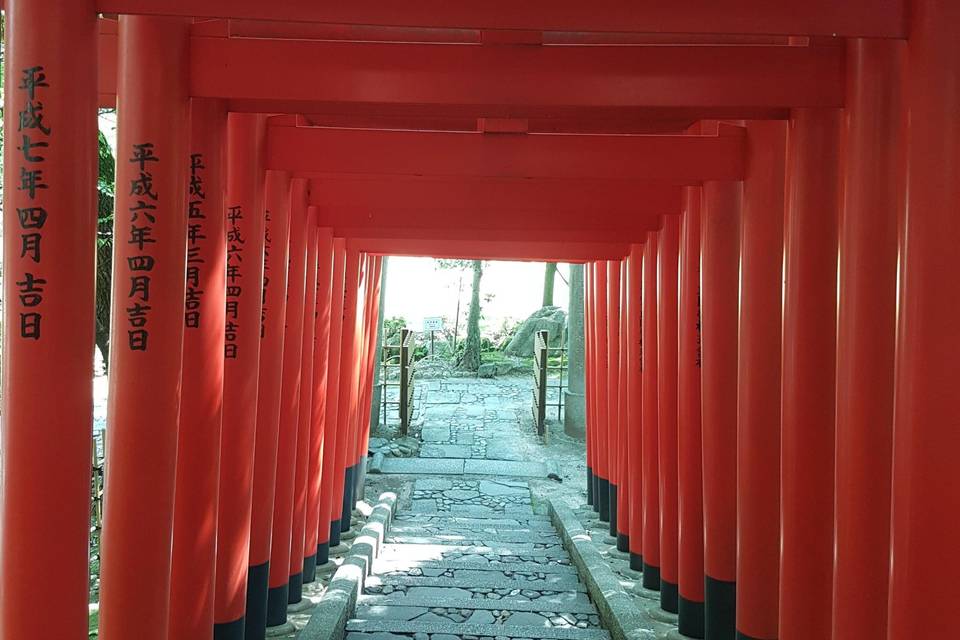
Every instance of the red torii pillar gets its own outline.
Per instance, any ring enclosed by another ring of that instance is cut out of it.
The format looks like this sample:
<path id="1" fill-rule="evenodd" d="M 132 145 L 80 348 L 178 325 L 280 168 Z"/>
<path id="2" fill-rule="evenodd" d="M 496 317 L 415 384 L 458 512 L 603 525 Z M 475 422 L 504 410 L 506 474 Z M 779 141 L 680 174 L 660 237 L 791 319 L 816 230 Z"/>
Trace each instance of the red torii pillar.
<path id="1" fill-rule="evenodd" d="M 357 386 L 354 416 L 354 444 L 349 460 L 351 471 L 351 482 L 348 488 L 351 492 L 350 502 L 351 514 L 354 508 L 361 490 L 365 471 L 361 465 L 365 457 L 363 450 L 369 430 L 370 414 L 362 408 L 367 401 L 368 385 L 369 357 L 373 347 L 368 343 L 375 330 L 371 323 L 374 302 L 372 298 L 374 291 L 374 282 L 378 276 L 375 272 L 377 265 L 376 257 L 365 253 L 361 258 L 363 267 L 362 303 L 358 298 L 358 331 L 356 337 L 357 350 L 356 354 Z"/>
<path id="2" fill-rule="evenodd" d="M 628 376 L 628 321 L 628 256 L 620 262 L 619 320 L 619 367 L 618 390 L 619 456 L 620 480 L 618 487 L 618 516 L 616 542 L 618 552 L 629 553 L 631 515 L 630 504 L 632 494 L 631 489 L 634 473 L 631 462 L 636 462 L 630 458 L 630 434 L 627 414 L 628 390 L 627 380 Z"/>
<path id="3" fill-rule="evenodd" d="M 317 566 L 328 567 L 330 549 L 340 546 L 340 504 L 337 499 L 337 487 L 340 481 L 337 459 L 345 439 L 339 425 L 339 402 L 341 343 L 340 336 L 342 329 L 346 255 L 346 241 L 342 238 L 333 238 L 333 259 L 331 307 L 330 312 L 328 371 L 326 395 L 325 440 L 322 473 L 321 502 L 318 539 Z"/>
<path id="4" fill-rule="evenodd" d="M 679 275 L 678 354 L 678 409 L 677 413 L 678 451 L 678 618 L 680 634 L 694 638 L 704 638 L 704 585 L 702 435 L 701 430 L 701 358 L 700 309 L 701 209 L 702 191 L 701 187 L 685 187 L 683 196 Z"/>
<path id="5" fill-rule="evenodd" d="M 956 396 L 956 370 L 960 355 L 960 331 L 956 330 L 960 309 L 960 282 L 955 271 L 960 227 L 960 134 L 957 116 L 960 110 L 960 4 L 952 0 L 916 0 L 912 2 L 906 91 L 909 114 L 908 190 L 901 277 L 898 331 L 892 505 L 892 563 L 891 567 L 888 640 L 929 637 L 956 629 L 956 580 L 960 570 L 960 522 L 956 509 L 960 499 L 960 487 L 957 483 L 957 453 L 960 449 L 960 410 Z"/>
<path id="6" fill-rule="evenodd" d="M 366 463 L 372 416 L 372 400 L 374 371 L 380 359 L 377 350 L 377 341 L 379 328 L 380 298 L 383 270 L 384 256 L 370 256 L 373 266 L 373 274 L 370 284 L 368 331 L 366 338 L 364 365 L 365 376 L 361 383 L 362 397 L 358 409 L 358 418 L 360 426 L 359 448 L 356 461 L 357 477 L 356 488 L 358 493 L 363 490 L 366 473 Z"/>
<path id="7" fill-rule="evenodd" d="M 266 632 L 271 550 L 282 382 L 282 371 L 290 225 L 290 174 L 271 170 L 266 172 L 264 184 L 265 225 L 264 230 L 263 301 L 260 324 L 260 368 L 256 415 L 256 442 L 254 456 L 253 493 L 245 631 L 245 640 L 263 639 Z"/>
<path id="8" fill-rule="evenodd" d="M 357 418 L 356 412 L 359 370 L 358 366 L 360 321 L 359 305 L 361 286 L 363 279 L 363 257 L 357 249 L 351 247 L 348 242 L 345 272 L 343 323 L 341 331 L 341 351 L 340 368 L 342 379 L 339 396 L 340 407 L 338 421 L 345 439 L 344 445 L 338 453 L 338 467 L 342 483 L 338 490 L 338 498 L 334 506 L 340 503 L 340 535 L 349 531 L 352 523 L 353 497 L 353 471 L 352 461 L 355 450 Z"/>
<path id="9" fill-rule="evenodd" d="M 324 227 L 317 230 L 317 276 L 313 387 L 312 386 L 310 459 L 309 463 L 303 581 L 309 583 L 315 580 L 321 539 L 327 543 L 329 534 L 328 527 L 320 527 L 323 478 L 326 471 L 324 464 L 331 439 L 328 432 L 327 407 L 327 393 L 331 314 L 331 294 L 333 267 L 333 237 L 331 228 Z"/>
<path id="10" fill-rule="evenodd" d="M 200 638 L 210 636 L 214 623 L 214 600 L 217 540 L 217 514 L 224 373 L 225 318 L 226 234 L 224 200 L 224 151 L 227 116 L 224 103 L 212 100 L 192 99 L 190 115 L 189 179 L 187 194 L 187 251 L 182 384 L 179 421 L 169 622 L 171 638 Z"/>
<path id="11" fill-rule="evenodd" d="M 629 432 L 628 442 L 630 467 L 630 537 L 629 542 L 630 568 L 635 571 L 643 571 L 643 495 L 642 398 L 643 388 L 641 359 L 643 287 L 643 261 L 644 245 L 633 243 L 627 261 L 627 344 L 627 355 L 628 365 L 626 386 L 627 394 L 627 421 Z"/>
<path id="12" fill-rule="evenodd" d="M 785 272 L 783 350 L 782 434 L 780 639 L 785 640 L 831 637 L 832 587 L 834 551 L 834 487 L 837 273 L 837 232 L 840 189 L 839 170 L 840 112 L 836 110 L 796 109 L 791 114 L 788 141 L 785 235 Z"/>
<path id="13" fill-rule="evenodd" d="M 644 251 L 643 268 L 642 351 L 642 400 L 643 510 L 643 588 L 660 590 L 660 525 L 658 415 L 658 350 L 657 325 L 658 321 L 657 298 L 657 274 L 658 232 L 649 232 Z"/>
<path id="14" fill-rule="evenodd" d="M 301 353 L 301 379 L 299 403 L 296 463 L 289 572 L 289 587 L 288 604 L 301 603 L 305 564 L 307 504 L 309 489 L 309 468 L 311 457 L 311 448 L 314 444 L 312 403 L 314 395 L 314 376 L 315 334 L 317 310 L 318 250 L 317 207 L 307 207 L 307 241 L 306 274 Z M 314 557 L 316 540 L 314 528 L 314 539 L 310 543 L 310 555 Z"/>
<path id="15" fill-rule="evenodd" d="M 660 504 L 661 514 L 660 539 L 660 556 L 661 608 L 672 613 L 678 613 L 678 425 L 678 271 L 680 232 L 680 217 L 676 215 L 665 215 L 660 233 L 657 270 L 658 300 L 658 329 L 656 347 L 658 351 L 658 440 Z"/>
<path id="16" fill-rule="evenodd" d="M 107 466 L 106 505 L 102 540 L 100 637 L 109 640 L 135 638 L 166 640 L 168 636 L 176 460 L 184 319 L 188 126 L 187 74 L 189 54 L 188 23 L 185 19 L 122 16 L 119 29 L 119 113 L 114 265 Z"/>
<path id="17" fill-rule="evenodd" d="M 214 638 L 218 640 L 243 640 L 250 543 L 256 417 L 259 373 L 264 236 L 262 151 L 264 139 L 264 118 L 258 115 L 229 114 L 227 124 L 226 268 L 226 290 L 223 411 L 221 435 L 219 496 L 218 509 Z"/>
<path id="18" fill-rule="evenodd" d="M 606 360 L 607 364 L 605 369 L 606 381 L 607 431 L 607 443 L 609 494 L 609 535 L 616 540 L 618 525 L 618 484 L 621 480 L 622 471 L 619 466 L 620 431 L 619 416 L 619 382 L 620 312 L 620 262 L 611 260 L 605 263 L 607 274 L 606 303 Z"/>
<path id="19" fill-rule="evenodd" d="M 600 522 L 609 522 L 610 518 L 609 484 L 611 478 L 609 457 L 608 427 L 608 410 L 607 371 L 608 367 L 607 334 L 607 270 L 606 261 L 595 262 L 593 271 L 594 313 L 594 334 L 595 354 L 594 367 L 596 386 L 595 390 L 597 423 L 597 468 L 594 473 L 600 477 L 594 491 L 599 491 L 599 496 L 595 495 Z"/>
<path id="20" fill-rule="evenodd" d="M 703 188 L 701 265 L 702 351 L 702 428 L 704 507 L 705 633 L 706 638 L 733 639 L 735 634 L 736 562 L 737 555 L 736 536 L 737 509 L 736 496 L 737 371 L 739 236 L 741 200 L 741 184 L 737 182 L 706 182 Z"/>
<path id="21" fill-rule="evenodd" d="M 592 263 L 585 263 L 584 269 L 584 337 L 585 379 L 586 425 L 586 445 L 587 505 L 592 507 L 595 512 L 598 507 L 598 498 L 595 492 L 596 447 L 595 440 L 595 422 L 594 371 L 593 360 L 594 356 L 593 337 Z"/>
<path id="22" fill-rule="evenodd" d="M 845 134 L 846 198 L 839 229 L 839 297 L 837 343 L 836 503 L 835 523 L 836 529 L 833 607 L 833 638 L 849 640 L 864 640 L 886 636 L 890 554 L 890 495 L 892 464 L 898 239 L 898 226 L 904 205 L 905 129 L 901 90 L 905 45 L 895 40 L 849 40 L 848 44 L 846 129 Z"/>
<path id="23" fill-rule="evenodd" d="M 0 517 L 0 638 L 35 637 L 40 626 L 48 636 L 66 640 L 86 638 L 88 622 L 89 546 L 92 416 L 91 355 L 94 351 L 94 318 L 97 150 L 96 92 L 97 46 L 96 10 L 91 0 L 6 0 L 6 41 L 4 130 L 8 133 L 4 153 L 3 351 L 2 466 Z M 50 576 L 56 576 L 57 613 L 38 621 L 37 604 L 50 602 Z M 57 396 L 50 398 L 52 384 Z"/>
<path id="24" fill-rule="evenodd" d="M 786 125 L 777 121 L 753 121 L 747 124 L 747 171 L 744 183 L 740 239 L 741 243 L 737 442 L 738 548 L 742 550 L 737 557 L 737 631 L 742 640 L 772 640 L 778 637 L 780 524 L 781 344 L 785 157 L 786 153 Z"/>
<path id="25" fill-rule="evenodd" d="M 286 623 L 286 612 L 289 596 L 289 575 L 297 444 L 299 420 L 304 308 L 308 235 L 307 204 L 307 180 L 295 179 L 290 182 L 289 195 L 289 247 L 284 314 L 280 396 L 272 511 L 272 525 L 270 533 L 269 582 L 266 623 L 268 627 L 275 627 Z"/>

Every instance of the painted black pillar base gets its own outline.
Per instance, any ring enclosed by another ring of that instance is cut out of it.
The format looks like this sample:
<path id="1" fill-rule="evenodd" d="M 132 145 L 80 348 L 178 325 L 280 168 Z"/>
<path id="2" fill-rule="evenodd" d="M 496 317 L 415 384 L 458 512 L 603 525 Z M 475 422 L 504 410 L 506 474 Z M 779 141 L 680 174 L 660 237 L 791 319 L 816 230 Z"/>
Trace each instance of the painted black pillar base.
<path id="1" fill-rule="evenodd" d="M 599 519 L 603 522 L 609 522 L 610 518 L 609 484 L 608 480 L 601 478 L 599 482 Z"/>
<path id="2" fill-rule="evenodd" d="M 600 476 L 595 474 L 593 477 L 593 489 L 594 499 L 593 508 L 595 512 L 599 513 L 600 511 L 601 498 L 600 497 L 602 493 L 600 487 L 601 480 Z"/>
<path id="3" fill-rule="evenodd" d="M 766 640 L 761 638 L 754 638 L 753 636 L 749 636 L 737 630 L 736 635 L 736 640 Z M 775 637 L 769 640 L 777 640 Z M 219 639 L 214 639 L 217 640 Z"/>
<path id="4" fill-rule="evenodd" d="M 351 505 L 351 509 L 363 495 L 365 486 L 366 470 L 365 458 L 361 458 L 354 466 L 354 501 Z"/>
<path id="5" fill-rule="evenodd" d="M 675 614 L 679 614 L 679 606 L 678 602 L 679 598 L 678 584 L 672 583 L 668 581 L 661 579 L 660 597 L 661 607 L 664 611 Z"/>
<path id="6" fill-rule="evenodd" d="M 244 633 L 244 640 L 264 640 L 266 635 L 269 584 L 269 562 L 249 567 L 246 604 L 246 611 Z"/>
<path id="7" fill-rule="evenodd" d="M 679 599 L 679 612 L 678 629 L 681 634 L 687 637 L 701 639 L 705 637 L 704 603 L 688 600 L 680 596 Z"/>
<path id="8" fill-rule="evenodd" d="M 330 527 L 330 534 L 329 547 L 335 547 L 339 545 L 341 541 L 341 528 L 340 519 L 331 521 Z"/>
<path id="9" fill-rule="evenodd" d="M 706 576 L 705 581 L 705 635 L 712 640 L 735 640 L 736 594 L 736 587 L 735 582 L 722 581 Z"/>
<path id="10" fill-rule="evenodd" d="M 300 602 L 302 599 L 303 573 L 298 573 L 289 576 L 289 582 L 288 597 L 287 604 L 295 604 Z"/>
<path id="11" fill-rule="evenodd" d="M 315 562 L 315 566 L 321 566 L 329 562 L 329 555 L 330 543 L 328 542 L 318 544 L 317 549 Z"/>
<path id="12" fill-rule="evenodd" d="M 244 640 L 244 635 L 245 619 L 242 617 L 229 623 L 215 623 L 213 629 L 213 640 Z"/>
<path id="13" fill-rule="evenodd" d="M 287 620 L 287 610 L 289 595 L 289 585 L 285 584 L 280 587 L 271 588 L 268 590 L 267 617 L 266 619 L 268 628 L 283 625 Z"/>
<path id="14" fill-rule="evenodd" d="M 618 533 L 618 506 L 617 487 L 614 483 L 609 483 L 609 499 L 610 503 L 609 510 L 610 515 L 609 528 L 609 532 L 610 536 L 615 538 Z"/>
<path id="15" fill-rule="evenodd" d="M 659 591 L 661 584 L 659 567 L 643 563 L 643 575 L 642 586 L 647 589 Z"/>
<path id="16" fill-rule="evenodd" d="M 619 533 L 617 535 L 617 543 L 616 547 L 618 551 L 629 553 L 629 536 L 625 534 Z"/>
<path id="17" fill-rule="evenodd" d="M 630 553 L 629 566 L 631 570 L 639 572 L 643 572 L 644 568 L 643 557 L 641 554 Z"/>
<path id="18" fill-rule="evenodd" d="M 340 529 L 341 533 L 349 531 L 351 527 L 352 517 L 353 495 L 353 468 L 348 466 L 345 470 L 343 498 L 342 509 L 340 523 Z"/>
<path id="19" fill-rule="evenodd" d="M 594 491 L 593 493 L 594 483 L 592 470 L 588 465 L 587 470 L 587 504 L 593 507 L 594 503 Z"/>
<path id="20" fill-rule="evenodd" d="M 314 582 L 316 578 L 316 554 L 312 554 L 303 558 L 302 583 L 307 584 Z"/>

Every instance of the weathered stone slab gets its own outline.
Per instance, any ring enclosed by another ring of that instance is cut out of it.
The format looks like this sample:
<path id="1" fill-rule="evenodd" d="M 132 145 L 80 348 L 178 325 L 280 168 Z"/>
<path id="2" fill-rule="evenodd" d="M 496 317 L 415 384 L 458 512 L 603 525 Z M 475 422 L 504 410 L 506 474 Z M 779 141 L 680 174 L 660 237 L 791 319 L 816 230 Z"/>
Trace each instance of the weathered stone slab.
<path id="1" fill-rule="evenodd" d="M 385 596 L 374 596 L 362 595 L 358 602 L 358 606 L 392 605 L 396 604 L 408 607 L 431 607 L 442 606 L 448 608 L 455 608 L 473 610 L 504 610 L 518 612 L 535 612 L 547 610 L 540 599 L 531 601 L 518 601 L 511 599 L 492 600 L 486 599 L 468 599 L 430 598 L 409 595 L 405 597 Z M 558 613 L 570 613 L 595 614 L 596 610 L 589 601 L 571 600 L 567 602 L 551 604 L 551 611 Z"/>
<path id="2" fill-rule="evenodd" d="M 477 572 L 476 574 L 463 578 L 434 577 L 420 576 L 374 576 L 368 579 L 369 585 L 373 586 L 377 584 L 397 586 L 420 587 L 436 587 L 470 589 L 475 588 L 506 589 L 518 589 L 532 591 L 573 591 L 586 592 L 586 587 L 575 577 L 565 575 L 549 574 L 546 579 L 531 579 L 507 577 L 498 572 Z"/>
<path id="3" fill-rule="evenodd" d="M 523 455 L 517 448 L 515 443 L 508 441 L 504 442 L 498 441 L 488 442 L 486 453 L 487 460 L 497 460 L 516 461 L 525 459 Z"/>
<path id="4" fill-rule="evenodd" d="M 537 558 L 559 558 L 564 559 L 568 557 L 562 548 L 534 549 L 532 544 L 528 545 L 522 545 L 515 543 L 505 543 L 497 545 L 463 545 L 451 544 L 447 545 L 433 543 L 428 538 L 424 538 L 419 542 L 398 543 L 396 539 L 392 539 L 384 545 L 383 554 L 394 554 L 402 556 L 413 551 L 409 545 L 416 545 L 418 554 L 442 560 L 445 554 L 467 554 L 507 556 L 519 556 Z"/>
<path id="5" fill-rule="evenodd" d="M 431 390 L 427 395 L 425 404 L 429 405 L 448 404 L 459 405 L 461 401 L 461 392 L 457 391 L 435 391 Z"/>
<path id="6" fill-rule="evenodd" d="M 458 539 L 475 539 L 479 537 L 486 539 L 494 539 L 501 542 L 548 542 L 561 543 L 560 539 L 555 531 L 546 529 L 539 530 L 521 529 L 498 529 L 494 527 L 479 529 L 467 529 L 453 530 L 449 528 L 437 527 L 432 527 L 428 525 L 417 525 L 413 526 L 397 525 L 391 529 L 394 535 L 412 535 L 429 533 L 431 535 L 437 535 L 449 540 Z"/>
<path id="7" fill-rule="evenodd" d="M 421 440 L 425 443 L 448 442 L 451 438 L 450 426 L 432 426 L 424 426 L 421 431 Z"/>
<path id="8" fill-rule="evenodd" d="M 434 522 L 456 526 L 471 526 L 479 525 L 484 526 L 488 525 L 495 526 L 503 525 L 508 526 L 514 526 L 521 524 L 528 526 L 535 524 L 553 526 L 549 517 L 538 514 L 513 514 L 509 516 L 499 515 L 488 518 L 479 518 L 446 514 L 423 516 L 406 512 L 400 512 L 393 518 L 398 522 Z M 424 481 L 418 479 L 418 483 Z"/>
<path id="9" fill-rule="evenodd" d="M 387 458 L 384 462 L 383 473 L 406 474 L 456 475 L 463 475 L 464 459 L 449 459 L 437 458 L 433 459 L 411 458 Z"/>
<path id="10" fill-rule="evenodd" d="M 604 630 L 537 626 L 509 625 L 484 625 L 447 623 L 396 622 L 368 620 L 350 620 L 347 625 L 347 631 L 370 632 L 417 633 L 462 635 L 519 638 L 534 638 L 546 640 L 609 640 L 609 634 Z"/>
<path id="11" fill-rule="evenodd" d="M 422 478 L 415 481 L 415 490 L 445 490 L 453 488 L 453 481 L 441 478 Z"/>
<path id="12" fill-rule="evenodd" d="M 507 483 L 494 480 L 482 480 L 479 484 L 479 491 L 485 495 L 492 496 L 525 496 L 529 497 L 530 494 L 529 487 L 524 483 L 519 486 L 513 483 Z"/>
<path id="13" fill-rule="evenodd" d="M 420 457 L 425 458 L 449 458 L 453 459 L 460 458 L 469 458 L 471 454 L 471 449 L 468 445 L 452 444 L 437 444 L 432 443 L 428 444 L 423 444 L 420 451 Z"/>
<path id="14" fill-rule="evenodd" d="M 530 477 L 546 477 L 546 467 L 542 462 L 522 461 L 471 460 L 465 460 L 463 474 L 477 474 L 501 476 Z"/>
<path id="15" fill-rule="evenodd" d="M 376 561 L 373 568 L 374 573 L 381 573 L 401 569 L 425 568 L 448 569 L 470 569 L 482 571 L 494 571 L 498 572 L 507 570 L 519 572 L 537 572 L 572 576 L 577 575 L 576 568 L 571 565 L 551 564 L 544 564 L 532 562 L 501 562 L 487 560 L 479 556 L 470 556 L 466 558 L 437 561 L 414 561 L 401 558 L 381 558 Z"/>

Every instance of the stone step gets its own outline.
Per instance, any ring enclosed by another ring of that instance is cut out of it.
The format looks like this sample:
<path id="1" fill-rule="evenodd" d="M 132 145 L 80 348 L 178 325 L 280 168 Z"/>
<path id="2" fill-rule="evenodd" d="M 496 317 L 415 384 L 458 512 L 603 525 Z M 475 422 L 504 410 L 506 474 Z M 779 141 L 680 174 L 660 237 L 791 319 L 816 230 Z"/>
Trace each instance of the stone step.
<path id="1" fill-rule="evenodd" d="M 550 614 L 576 614 L 597 615 L 596 609 L 590 601 L 572 600 L 566 602 L 548 605 L 538 600 L 517 601 L 512 598 L 506 598 L 498 600 L 480 599 L 452 598 L 439 599 L 432 597 L 415 596 L 397 597 L 389 595 L 361 595 L 358 599 L 358 614 L 355 618 L 369 618 L 370 616 L 359 615 L 362 607 L 389 606 L 420 607 L 426 608 L 443 607 L 449 609 L 487 610 L 491 611 L 502 610 L 518 612 L 545 612 L 545 606 L 555 607 L 549 610 Z"/>
<path id="2" fill-rule="evenodd" d="M 542 555 L 561 554 L 562 558 L 567 556 L 559 541 L 533 542 L 501 541 L 495 536 L 486 536 L 481 533 L 469 539 L 454 539 L 448 540 L 427 535 L 422 536 L 406 535 L 395 535 L 391 533 L 386 541 L 390 544 L 424 545 L 439 546 L 443 545 L 454 546 L 503 548 L 507 551 L 500 555 Z"/>
<path id="3" fill-rule="evenodd" d="M 368 578 L 367 584 L 373 587 L 386 585 L 399 586 L 429 586 L 453 588 L 469 588 L 518 589 L 532 591 L 578 591 L 585 592 L 586 588 L 576 576 L 550 574 L 544 579 L 537 578 L 509 577 L 498 572 L 478 571 L 464 577 L 440 577 L 375 575 Z"/>
<path id="4" fill-rule="evenodd" d="M 501 514 L 487 517 L 467 516 L 462 516 L 454 514 L 414 514 L 409 511 L 399 512 L 392 521 L 397 524 L 409 523 L 422 524 L 436 523 L 445 526 L 485 527 L 489 526 L 498 527 L 539 526 L 553 528 L 552 522 L 549 516 L 537 514 L 511 514 L 507 515 Z"/>
<path id="5" fill-rule="evenodd" d="M 477 624 L 457 624 L 449 622 L 410 622 L 383 620 L 349 620 L 346 628 L 348 639 L 364 640 L 362 635 L 354 636 L 352 632 L 369 633 L 384 632 L 402 634 L 426 633 L 431 634 L 448 634 L 459 637 L 467 635 L 474 636 L 521 638 L 533 638 L 547 640 L 609 640 L 610 636 L 608 632 L 602 629 L 556 628 L 541 626 Z"/>
<path id="6" fill-rule="evenodd" d="M 453 542 L 446 544 L 429 537 L 399 536 L 390 536 L 383 548 L 384 557 L 395 555 L 402 557 L 411 552 L 410 545 L 417 545 L 426 551 L 422 552 L 442 556 L 433 558 L 439 560 L 445 559 L 449 554 L 493 556 L 520 556 L 526 558 L 567 558 L 567 552 L 560 544 L 541 545 L 519 542 L 498 542 L 491 540 L 482 540 L 460 543 Z"/>
<path id="7" fill-rule="evenodd" d="M 466 624 L 488 624 L 500 626 L 541 626 L 549 628 L 599 628 L 599 617 L 596 611 L 572 612 L 560 612 L 542 611 L 542 606 L 535 603 L 525 603 L 514 606 L 507 599 L 498 604 L 481 603 L 488 606 L 478 607 L 469 600 L 460 603 L 445 601 L 431 603 L 419 598 L 414 605 L 411 598 L 401 604 L 393 602 L 379 603 L 359 602 L 354 616 L 354 620 L 371 620 Z"/>
<path id="8" fill-rule="evenodd" d="M 515 581 L 520 584 L 533 584 L 548 583 L 552 585 L 561 584 L 574 584 L 578 579 L 577 573 L 561 573 L 538 571 L 517 571 L 510 569 L 497 570 L 483 569 L 475 569 L 463 567 L 455 568 L 441 568 L 419 567 L 412 569 L 405 567 L 392 569 L 388 568 L 375 574 L 386 584 L 395 584 L 396 579 L 405 578 L 412 580 L 417 578 L 430 579 L 438 579 L 473 580 L 485 587 L 487 582 Z"/>
<path id="9" fill-rule="evenodd" d="M 568 607 L 593 606 L 586 592 L 574 591 L 561 591 L 510 589 L 494 589 L 486 587 L 474 587 L 470 588 L 423 586 L 393 585 L 367 585 L 364 596 L 392 599 L 401 604 L 409 598 L 425 599 L 434 604 L 448 600 L 486 602 L 506 606 L 506 602 L 516 605 L 520 603 L 537 603 L 542 610 L 557 611 L 566 611 Z"/>
<path id="10" fill-rule="evenodd" d="M 428 536 L 438 544 L 467 544 L 480 539 L 486 542 L 529 542 L 561 544 L 561 539 L 555 531 L 543 531 L 533 532 L 529 530 L 502 531 L 496 530 L 467 530 L 453 531 L 443 528 L 439 528 L 435 531 L 430 528 L 411 526 L 399 526 L 390 528 L 390 535 L 394 538 L 409 536 L 419 537 Z"/>
<path id="11" fill-rule="evenodd" d="M 512 461 L 454 458 L 392 458 L 385 459 L 381 470 L 385 474 L 442 475 L 490 475 L 502 477 L 546 477 L 547 469 L 545 463 L 533 461 Z"/>
<path id="12" fill-rule="evenodd" d="M 390 530 L 402 533 L 421 532 L 455 534 L 459 535 L 466 534 L 478 535 L 483 533 L 506 534 L 520 534 L 538 538 L 540 537 L 558 535 L 553 526 L 546 523 L 531 523 L 527 526 L 519 525 L 454 525 L 439 523 L 402 521 L 393 523 Z"/>
<path id="13" fill-rule="evenodd" d="M 445 514 L 472 517 L 488 517 L 518 515 L 533 515 L 531 504 L 506 504 L 493 507 L 476 504 L 451 504 L 440 509 L 434 499 L 414 499 L 408 512 L 412 514 L 421 514 L 425 515 L 436 514 Z"/>
<path id="14" fill-rule="evenodd" d="M 533 572 L 576 575 L 578 570 L 571 564 L 549 564 L 533 562 L 514 562 L 490 561 L 473 556 L 464 559 L 439 561 L 426 561 L 404 558 L 378 559 L 373 562 L 373 573 L 399 570 L 434 569 L 464 569 L 498 571 Z"/>

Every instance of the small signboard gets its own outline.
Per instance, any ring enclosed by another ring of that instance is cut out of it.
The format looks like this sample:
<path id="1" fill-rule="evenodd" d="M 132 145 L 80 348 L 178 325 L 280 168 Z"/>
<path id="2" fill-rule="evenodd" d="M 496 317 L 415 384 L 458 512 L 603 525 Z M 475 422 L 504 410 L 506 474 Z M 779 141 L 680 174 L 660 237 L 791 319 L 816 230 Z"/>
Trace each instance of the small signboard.
<path id="1" fill-rule="evenodd" d="M 425 317 L 423 320 L 423 332 L 442 331 L 443 329 L 443 317 Z"/>

